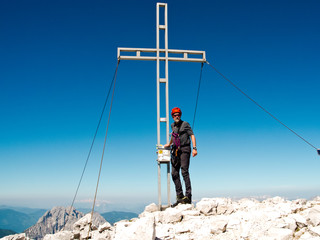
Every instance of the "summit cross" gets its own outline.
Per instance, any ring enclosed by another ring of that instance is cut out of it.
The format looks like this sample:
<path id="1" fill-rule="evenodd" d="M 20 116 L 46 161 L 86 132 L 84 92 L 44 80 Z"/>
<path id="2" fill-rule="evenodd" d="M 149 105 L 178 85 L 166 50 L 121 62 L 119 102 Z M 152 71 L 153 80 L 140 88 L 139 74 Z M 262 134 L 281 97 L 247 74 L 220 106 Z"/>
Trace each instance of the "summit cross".
<path id="1" fill-rule="evenodd" d="M 168 143 L 170 141 L 169 108 L 168 63 L 169 61 L 192 62 L 198 62 L 202 63 L 206 62 L 205 51 L 180 50 L 170 49 L 168 47 L 168 18 L 167 3 L 157 3 L 156 22 L 156 49 L 148 48 L 118 48 L 117 50 L 118 60 L 149 60 L 157 62 L 156 66 L 157 72 L 156 80 L 157 90 L 157 147 L 161 146 L 160 141 L 160 122 L 166 123 L 166 139 Z M 162 160 L 158 158 L 158 201 L 159 211 L 166 207 L 170 207 L 170 160 Z M 161 201 L 161 164 L 167 164 L 167 186 L 168 206 L 162 206 Z M 160 84 L 165 84 L 165 107 L 166 117 L 160 117 Z M 164 77 L 160 77 L 160 61 L 165 61 Z M 164 31 L 164 48 L 160 48 L 160 31 Z M 160 8 L 164 8 L 164 23 L 160 25 Z"/>

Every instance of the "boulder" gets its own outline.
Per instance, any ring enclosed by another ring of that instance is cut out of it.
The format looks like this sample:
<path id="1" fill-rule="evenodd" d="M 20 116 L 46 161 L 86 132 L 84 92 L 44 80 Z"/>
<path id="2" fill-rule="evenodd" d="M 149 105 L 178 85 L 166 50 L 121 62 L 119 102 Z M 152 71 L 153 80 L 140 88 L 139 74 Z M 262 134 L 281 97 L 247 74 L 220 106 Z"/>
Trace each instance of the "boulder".
<path id="1" fill-rule="evenodd" d="M 155 221 L 153 217 L 143 217 L 134 222 L 125 221 L 116 223 L 115 226 L 115 233 L 114 240 L 137 240 L 135 239 L 144 240 L 151 240 L 155 239 Z"/>
<path id="2" fill-rule="evenodd" d="M 285 224 L 285 226 L 283 227 L 290 229 L 291 231 L 295 231 L 297 229 L 297 225 L 295 220 L 293 218 L 285 217 L 284 216 L 283 220 Z"/>
<path id="3" fill-rule="evenodd" d="M 305 226 L 304 228 L 298 229 L 297 228 L 298 232 L 297 230 L 294 235 L 295 237 L 295 239 L 300 239 L 301 236 L 306 233 L 307 229 Z"/>
<path id="4" fill-rule="evenodd" d="M 182 210 L 175 208 L 169 208 L 164 211 L 160 212 L 157 212 L 155 215 L 156 222 L 161 223 L 165 223 L 163 224 L 170 223 L 176 223 L 181 221 L 182 219 Z"/>
<path id="5" fill-rule="evenodd" d="M 29 238 L 27 238 L 25 233 L 20 233 L 22 234 L 17 234 L 5 236 L 6 237 L 1 238 L 1 240 L 29 240 Z"/>
<path id="6" fill-rule="evenodd" d="M 240 200 L 239 200 L 237 204 L 239 205 L 237 206 L 236 210 L 244 211 L 248 211 L 252 209 L 255 209 L 258 205 L 260 202 L 258 200 L 254 199 L 250 198 L 252 199 L 245 198 Z"/>
<path id="7" fill-rule="evenodd" d="M 298 239 L 301 240 L 320 240 L 320 237 L 314 236 L 308 232 L 306 232 Z"/>
<path id="8" fill-rule="evenodd" d="M 142 212 L 139 216 L 140 218 L 145 217 L 149 215 L 150 217 L 151 213 L 153 213 L 159 211 L 159 210 L 158 206 L 154 203 L 152 203 L 148 205 L 145 208 L 144 212 Z"/>
<path id="9" fill-rule="evenodd" d="M 149 206 L 146 206 L 144 211 L 147 212 L 151 213 L 159 210 L 158 206 L 154 203 L 151 204 L 147 205 Z"/>
<path id="10" fill-rule="evenodd" d="M 305 199 L 295 199 L 297 200 L 293 200 L 291 203 L 291 207 L 294 214 L 295 213 L 302 211 L 306 208 L 307 200 Z"/>
<path id="11" fill-rule="evenodd" d="M 174 235 L 173 230 L 173 226 L 170 224 L 156 224 L 155 230 L 157 238 L 155 239 L 169 239 L 169 237 Z M 177 226 L 175 226 L 175 229 L 177 229 Z"/>
<path id="12" fill-rule="evenodd" d="M 234 207 L 233 207 L 231 199 L 219 198 L 216 199 L 217 203 L 217 210 L 216 210 L 218 215 L 223 214 L 230 214 L 234 211 Z"/>
<path id="13" fill-rule="evenodd" d="M 289 229 L 279 228 L 270 228 L 267 232 L 267 236 L 269 236 L 273 238 L 273 239 L 282 240 L 289 240 L 293 238 L 293 231 Z"/>
<path id="14" fill-rule="evenodd" d="M 217 219 L 217 220 L 213 222 L 210 228 L 211 235 L 212 234 L 216 234 L 214 235 L 218 234 L 223 233 L 227 230 L 226 229 L 228 222 L 228 220 L 224 219 Z"/>
<path id="15" fill-rule="evenodd" d="M 318 227 L 311 227 L 309 230 L 311 233 L 315 235 L 320 237 L 320 226 L 316 226 Z"/>
<path id="16" fill-rule="evenodd" d="M 320 196 L 318 196 L 314 198 L 311 200 L 317 203 L 320 203 Z"/>
<path id="17" fill-rule="evenodd" d="M 69 240 L 73 238 L 73 233 L 69 231 L 63 231 L 59 232 L 55 234 L 48 234 L 42 239 L 45 240 Z"/>
<path id="18" fill-rule="evenodd" d="M 196 204 L 196 209 L 202 213 L 202 214 L 207 215 L 215 215 L 217 214 L 216 210 L 217 206 L 217 202 L 214 200 L 216 199 L 204 198 Z"/>
<path id="19" fill-rule="evenodd" d="M 306 217 L 301 216 L 303 215 L 297 214 L 291 214 L 289 215 L 288 216 L 288 217 L 293 219 L 295 220 L 298 227 L 301 228 L 305 227 L 307 226 L 307 222 L 305 218 Z"/>
<path id="20" fill-rule="evenodd" d="M 187 211 L 192 210 L 194 209 L 194 205 L 192 204 L 180 204 L 174 208 L 182 212 L 183 211 Z"/>
<path id="21" fill-rule="evenodd" d="M 108 222 L 103 223 L 105 224 L 100 225 L 98 229 L 99 233 L 102 233 L 103 231 L 108 230 L 112 227 L 110 223 Z"/>
<path id="22" fill-rule="evenodd" d="M 283 198 L 278 196 L 271 198 L 269 198 L 263 201 L 263 203 L 272 204 L 270 205 L 275 205 L 280 203 L 284 203 L 288 202 Z"/>
<path id="23" fill-rule="evenodd" d="M 320 205 L 315 205 L 314 207 L 310 208 L 307 214 L 306 215 L 307 220 L 313 225 L 311 226 L 318 226 L 320 223 Z"/>
<path id="24" fill-rule="evenodd" d="M 89 223 L 91 220 L 91 213 L 89 213 L 82 217 L 81 219 L 74 223 L 73 228 L 73 229 L 78 230 L 84 230 L 88 225 L 89 227 Z M 107 221 L 99 214 L 100 213 L 94 212 L 92 218 L 92 224 L 91 228 L 95 230 L 99 227 L 98 226 L 103 224 Z"/>
<path id="25" fill-rule="evenodd" d="M 93 231 L 91 234 L 91 239 L 97 239 L 97 240 L 101 239 L 106 240 L 110 240 L 112 239 L 111 236 L 110 232 L 108 231 L 101 232 L 97 231 Z"/>

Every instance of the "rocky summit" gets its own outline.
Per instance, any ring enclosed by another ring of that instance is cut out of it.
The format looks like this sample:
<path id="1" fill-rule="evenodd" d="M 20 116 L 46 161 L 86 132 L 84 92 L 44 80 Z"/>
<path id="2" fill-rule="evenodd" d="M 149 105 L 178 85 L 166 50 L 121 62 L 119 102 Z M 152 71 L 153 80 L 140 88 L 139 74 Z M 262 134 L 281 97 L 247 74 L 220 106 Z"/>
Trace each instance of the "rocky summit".
<path id="1" fill-rule="evenodd" d="M 174 208 L 169 208 L 164 211 L 158 211 L 156 203 L 148 205 L 138 218 L 118 222 L 112 227 L 108 222 L 98 225 L 93 224 L 90 232 L 89 230 L 89 214 L 73 224 L 73 229 L 68 231 L 63 231 L 53 234 L 49 234 L 44 237 L 44 240 L 94 239 L 119 240 L 207 240 L 215 239 L 224 240 L 320 240 L 320 197 L 308 201 L 304 199 L 299 199 L 291 201 L 279 197 L 275 197 L 260 201 L 253 199 L 243 199 L 236 201 L 226 198 L 204 198 L 195 205 L 191 204 L 181 204 Z M 3 240 L 30 240 L 23 234 L 18 234 L 5 237 Z"/>

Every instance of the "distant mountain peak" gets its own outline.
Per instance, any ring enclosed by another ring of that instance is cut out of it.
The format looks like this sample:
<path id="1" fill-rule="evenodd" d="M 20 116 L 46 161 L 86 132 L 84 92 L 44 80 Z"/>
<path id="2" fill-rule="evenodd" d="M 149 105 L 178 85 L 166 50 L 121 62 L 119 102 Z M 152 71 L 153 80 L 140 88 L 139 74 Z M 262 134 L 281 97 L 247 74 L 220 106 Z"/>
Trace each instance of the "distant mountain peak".
<path id="1" fill-rule="evenodd" d="M 46 212 L 43 216 L 39 218 L 38 222 L 33 226 L 29 228 L 24 231 L 29 238 L 36 239 L 41 239 L 47 234 L 53 234 L 59 231 L 63 228 L 66 230 L 71 230 L 75 222 L 84 216 L 84 214 L 78 211 L 74 208 L 71 209 L 71 213 L 70 211 L 70 207 L 65 207 L 57 206 L 59 207 L 54 207 L 50 210 Z"/>

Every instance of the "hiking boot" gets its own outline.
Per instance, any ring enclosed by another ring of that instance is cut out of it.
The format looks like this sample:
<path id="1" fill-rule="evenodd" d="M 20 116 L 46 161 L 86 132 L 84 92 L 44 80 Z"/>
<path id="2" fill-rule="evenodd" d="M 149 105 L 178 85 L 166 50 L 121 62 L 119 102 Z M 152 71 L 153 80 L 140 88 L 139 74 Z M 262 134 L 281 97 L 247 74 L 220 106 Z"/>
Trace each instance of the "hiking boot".
<path id="1" fill-rule="evenodd" d="M 172 206 L 172 207 L 176 207 L 178 204 L 182 203 L 183 204 L 184 203 L 183 200 L 185 198 L 182 194 L 182 196 L 177 196 L 176 204 L 175 202 Z"/>
<path id="2" fill-rule="evenodd" d="M 182 199 L 182 203 L 185 204 L 191 204 L 192 203 L 191 199 L 186 196 Z"/>

